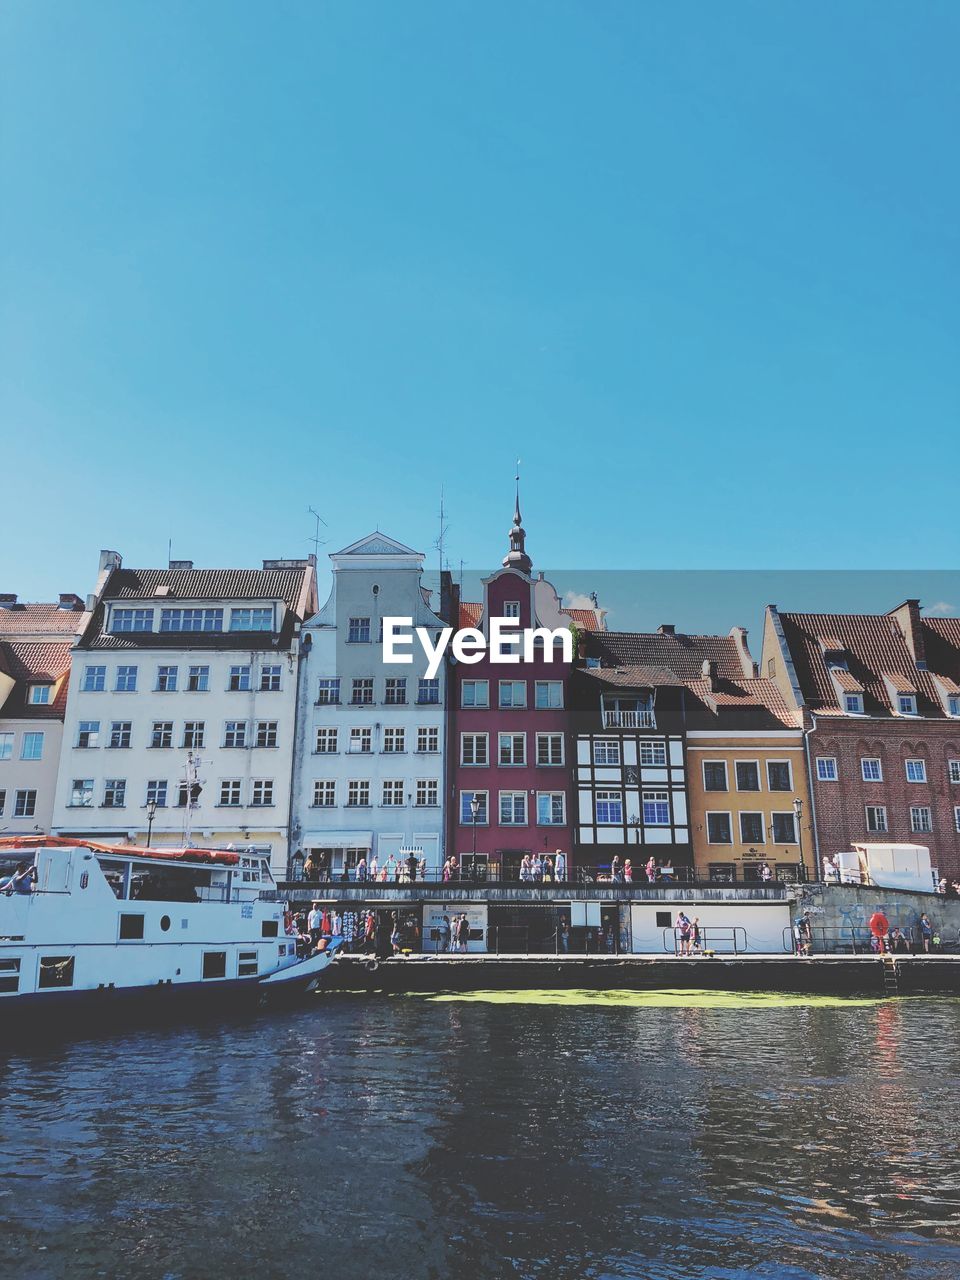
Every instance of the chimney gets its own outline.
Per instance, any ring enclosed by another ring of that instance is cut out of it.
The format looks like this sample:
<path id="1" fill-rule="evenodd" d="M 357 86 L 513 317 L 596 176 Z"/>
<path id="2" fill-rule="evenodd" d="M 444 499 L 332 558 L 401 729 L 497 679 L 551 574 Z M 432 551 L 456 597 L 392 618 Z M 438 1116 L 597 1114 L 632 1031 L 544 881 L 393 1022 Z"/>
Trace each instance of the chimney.
<path id="1" fill-rule="evenodd" d="M 711 660 L 707 659 L 703 661 L 701 668 L 702 677 L 706 682 L 709 690 L 712 692 L 716 691 L 717 683 L 717 670 L 716 663 Z"/>
<path id="2" fill-rule="evenodd" d="M 667 635 L 675 635 L 675 624 L 660 624 L 657 629 L 658 634 Z"/>
<path id="3" fill-rule="evenodd" d="M 17 604 L 18 597 L 16 593 L 2 593 L 0 596 L 0 608 L 11 608 Z"/>
<path id="4" fill-rule="evenodd" d="M 734 626 L 729 633 L 729 637 L 733 642 L 741 667 L 742 678 L 749 679 L 756 677 L 758 673 L 758 665 L 754 662 L 747 643 L 748 637 L 748 630 L 741 626 Z"/>
<path id="5" fill-rule="evenodd" d="M 83 602 L 79 596 L 74 593 L 59 593 L 58 608 L 65 611 L 79 611 L 83 609 Z"/>
<path id="6" fill-rule="evenodd" d="M 921 669 L 926 669 L 925 639 L 920 610 L 920 601 L 916 599 L 908 599 L 887 615 L 897 622 L 916 665 Z"/>
<path id="7" fill-rule="evenodd" d="M 189 571 L 193 569 L 193 560 L 170 560 L 168 567 L 170 571 Z"/>
<path id="8" fill-rule="evenodd" d="M 120 569 L 122 562 L 122 558 L 118 552 L 104 549 L 100 551 L 99 570 L 102 574 L 105 570 Z"/>

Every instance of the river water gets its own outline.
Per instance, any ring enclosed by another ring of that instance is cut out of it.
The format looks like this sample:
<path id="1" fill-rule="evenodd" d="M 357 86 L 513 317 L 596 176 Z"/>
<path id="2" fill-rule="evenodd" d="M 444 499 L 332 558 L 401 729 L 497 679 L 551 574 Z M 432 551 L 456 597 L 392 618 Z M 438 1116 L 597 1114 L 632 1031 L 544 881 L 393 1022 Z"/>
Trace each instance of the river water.
<path id="1" fill-rule="evenodd" d="M 477 1277 L 807 1278 L 921 1277 L 928 1280 L 960 1276 L 960 1158 L 957 1136 L 960 1001 L 939 999 L 861 1002 L 687 993 L 677 995 L 544 993 L 448 998 L 328 995 L 292 1012 L 112 1035 L 43 1048 L 0 1051 L 0 1277 L 289 1277 L 470 1279 Z"/>

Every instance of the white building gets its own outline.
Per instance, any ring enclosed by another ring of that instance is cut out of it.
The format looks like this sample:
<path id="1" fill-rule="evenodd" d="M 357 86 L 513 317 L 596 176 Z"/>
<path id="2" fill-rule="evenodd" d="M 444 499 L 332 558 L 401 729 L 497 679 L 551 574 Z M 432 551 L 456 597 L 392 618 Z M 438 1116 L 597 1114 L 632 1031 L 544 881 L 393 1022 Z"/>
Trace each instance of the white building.
<path id="1" fill-rule="evenodd" d="M 296 692 L 295 649 L 301 622 L 317 610 L 315 560 L 265 560 L 262 569 L 194 569 L 191 561 L 172 561 L 168 569 L 127 569 L 116 552 L 101 552 L 100 574 L 92 616 L 75 645 L 53 828 L 56 833 L 167 845 L 219 846 L 244 843 L 270 849 L 272 866 L 282 875 L 286 868 Z"/>
<path id="2" fill-rule="evenodd" d="M 0 595 L 0 833 L 9 836 L 49 832 L 54 806 L 70 668 L 71 644 L 86 619 L 82 600 L 74 594 L 62 594 L 58 603 L 19 604 L 15 595 Z"/>
<path id="3" fill-rule="evenodd" d="M 377 531 L 331 556 L 333 579 L 330 597 L 318 615 L 305 624 L 301 634 L 298 712 L 291 847 L 306 855 L 313 851 L 337 878 L 363 855 L 376 854 L 381 866 L 402 848 L 421 848 L 431 871 L 440 867 L 443 855 L 445 669 L 432 681 L 425 678 L 426 661 L 420 644 L 412 646 L 412 665 L 383 664 L 381 621 L 386 616 L 412 617 L 414 626 L 428 627 L 434 640 L 444 624 L 429 606 L 429 592 L 421 586 L 424 556 Z"/>

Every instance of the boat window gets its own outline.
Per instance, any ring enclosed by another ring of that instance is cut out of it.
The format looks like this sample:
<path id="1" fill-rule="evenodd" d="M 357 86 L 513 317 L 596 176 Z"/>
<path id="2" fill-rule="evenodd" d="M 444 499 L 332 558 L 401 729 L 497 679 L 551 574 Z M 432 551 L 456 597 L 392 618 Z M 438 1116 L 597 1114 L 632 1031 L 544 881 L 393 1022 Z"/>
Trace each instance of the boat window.
<path id="1" fill-rule="evenodd" d="M 163 915 L 160 920 L 160 929 L 165 932 L 170 930 L 171 925 L 171 920 L 169 915 Z"/>
<path id="2" fill-rule="evenodd" d="M 203 979 L 225 978 L 226 974 L 226 951 L 221 951 L 203 953 L 203 966 L 202 975 Z"/>
<path id="3" fill-rule="evenodd" d="M 279 937 L 279 922 L 275 920 L 263 920 L 261 927 L 261 936 L 265 938 Z"/>
<path id="4" fill-rule="evenodd" d="M 8 994 L 18 991 L 21 958 L 0 958 L 0 994 Z"/>
<path id="5" fill-rule="evenodd" d="M 206 895 L 199 891 L 209 888 L 211 874 L 209 870 L 185 867 L 161 867 L 137 862 L 132 869 L 130 899 L 143 901 L 196 902 Z"/>
<path id="6" fill-rule="evenodd" d="M 256 951 L 239 952 L 238 963 L 238 976 L 248 976 L 258 974 L 258 959 Z"/>
<path id="7" fill-rule="evenodd" d="M 40 958 L 40 969 L 38 985 L 39 989 L 62 988 L 72 987 L 74 979 L 74 968 L 75 958 L 71 956 L 49 956 Z"/>
<path id="8" fill-rule="evenodd" d="M 144 916 L 139 914 L 121 914 L 119 936 L 121 940 L 142 940 L 144 936 Z"/>

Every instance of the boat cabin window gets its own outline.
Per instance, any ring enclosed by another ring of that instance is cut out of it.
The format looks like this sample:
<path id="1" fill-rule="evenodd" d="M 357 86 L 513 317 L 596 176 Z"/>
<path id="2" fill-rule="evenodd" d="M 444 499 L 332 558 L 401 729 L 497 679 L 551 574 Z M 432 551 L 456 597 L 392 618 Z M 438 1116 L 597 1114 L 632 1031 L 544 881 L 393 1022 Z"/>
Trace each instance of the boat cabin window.
<path id="1" fill-rule="evenodd" d="M 263 920 L 261 926 L 262 938 L 279 937 L 279 922 L 275 920 Z"/>
<path id="2" fill-rule="evenodd" d="M 258 971 L 258 957 L 256 951 L 241 951 L 238 957 L 238 977 L 257 975 Z"/>
<path id="3" fill-rule="evenodd" d="M 75 957 L 71 956 L 48 956 L 40 958 L 40 968 L 38 984 L 38 989 L 68 988 L 73 986 Z"/>
<path id="4" fill-rule="evenodd" d="M 211 870 L 186 867 L 171 867 L 136 863 L 132 865 L 130 899 L 145 901 L 198 902 L 204 896 L 199 891 L 210 887 Z"/>
<path id="5" fill-rule="evenodd" d="M 21 963 L 19 956 L 9 958 L 0 958 L 0 994 L 8 994 L 17 992 L 19 987 L 19 978 Z"/>
<path id="6" fill-rule="evenodd" d="M 120 915 L 119 936 L 120 940 L 142 940 L 144 936 L 144 916 L 140 914 L 124 914 Z"/>
<path id="7" fill-rule="evenodd" d="M 226 951 L 221 951 L 203 953 L 203 961 L 202 976 L 204 980 L 222 978 L 226 977 Z"/>

